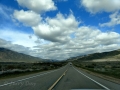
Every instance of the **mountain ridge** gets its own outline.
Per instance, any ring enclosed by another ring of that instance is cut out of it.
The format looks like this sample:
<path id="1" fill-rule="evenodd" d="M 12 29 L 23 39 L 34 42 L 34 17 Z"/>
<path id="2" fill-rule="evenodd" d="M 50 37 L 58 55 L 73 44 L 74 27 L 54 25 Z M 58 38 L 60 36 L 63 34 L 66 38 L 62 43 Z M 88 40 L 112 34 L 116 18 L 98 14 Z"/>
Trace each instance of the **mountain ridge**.
<path id="1" fill-rule="evenodd" d="M 120 59 L 120 49 L 116 50 L 107 52 L 97 53 L 90 54 L 82 56 L 78 56 L 71 59 L 73 60 L 82 61 L 89 61 L 99 59 L 107 59 L 111 58 L 116 59 Z M 69 58 L 69 60 L 70 60 L 70 59 Z"/>
<path id="2" fill-rule="evenodd" d="M 15 51 L 10 50 L 5 48 L 0 47 L 0 62 L 38 62 L 42 60 L 43 59 L 41 59 L 37 57 L 35 57 L 21 53 L 19 53 Z"/>

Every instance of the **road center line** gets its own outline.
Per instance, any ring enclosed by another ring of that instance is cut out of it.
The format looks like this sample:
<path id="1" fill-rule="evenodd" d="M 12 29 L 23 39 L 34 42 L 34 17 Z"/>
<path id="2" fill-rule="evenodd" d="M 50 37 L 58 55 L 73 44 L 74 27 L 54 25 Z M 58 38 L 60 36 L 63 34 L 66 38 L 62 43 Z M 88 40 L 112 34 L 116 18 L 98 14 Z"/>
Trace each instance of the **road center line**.
<path id="1" fill-rule="evenodd" d="M 75 68 L 73 67 L 75 70 L 81 74 L 94 82 L 107 90 L 111 90 L 110 89 L 98 82 L 84 74 Z"/>
<path id="2" fill-rule="evenodd" d="M 47 90 L 52 90 L 55 86 L 62 78 L 66 73 L 68 69 L 58 78 L 58 80 Z"/>

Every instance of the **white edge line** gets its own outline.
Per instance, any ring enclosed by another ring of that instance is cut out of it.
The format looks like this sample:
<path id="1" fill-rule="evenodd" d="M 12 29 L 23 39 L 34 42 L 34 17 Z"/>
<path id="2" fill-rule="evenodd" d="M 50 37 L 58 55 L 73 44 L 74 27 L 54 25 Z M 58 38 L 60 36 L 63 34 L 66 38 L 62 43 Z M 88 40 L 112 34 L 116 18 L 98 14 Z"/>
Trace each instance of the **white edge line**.
<path id="1" fill-rule="evenodd" d="M 34 76 L 23 79 L 15 81 L 8 83 L 0 85 L 0 87 L 12 84 L 18 82 L 26 80 L 37 77 L 43 75 L 57 71 L 65 67 L 65 66 L 61 68 L 53 71 L 48 72 Z"/>
<path id="2" fill-rule="evenodd" d="M 101 86 L 107 90 L 111 90 L 110 89 L 98 82 L 84 74 L 80 72 L 80 71 L 73 67 L 74 69 L 84 76 L 91 80 L 97 84 Z"/>

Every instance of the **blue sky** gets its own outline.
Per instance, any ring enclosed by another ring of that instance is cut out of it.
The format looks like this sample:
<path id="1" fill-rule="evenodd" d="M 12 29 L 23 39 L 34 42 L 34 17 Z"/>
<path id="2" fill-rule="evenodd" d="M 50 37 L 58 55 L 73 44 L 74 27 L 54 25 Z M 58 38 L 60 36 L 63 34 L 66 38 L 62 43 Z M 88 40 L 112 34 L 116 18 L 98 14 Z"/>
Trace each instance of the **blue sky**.
<path id="1" fill-rule="evenodd" d="M 102 52 L 114 50 L 120 48 L 120 29 L 119 31 L 120 25 L 120 0 L 110 0 L 112 1 L 106 0 L 60 0 L 43 0 L 45 1 L 37 0 L 4 0 L 0 0 L 0 47 L 4 47 L 12 50 L 39 57 L 47 59 L 53 59 L 62 60 L 79 55 L 83 55 L 98 52 Z"/>

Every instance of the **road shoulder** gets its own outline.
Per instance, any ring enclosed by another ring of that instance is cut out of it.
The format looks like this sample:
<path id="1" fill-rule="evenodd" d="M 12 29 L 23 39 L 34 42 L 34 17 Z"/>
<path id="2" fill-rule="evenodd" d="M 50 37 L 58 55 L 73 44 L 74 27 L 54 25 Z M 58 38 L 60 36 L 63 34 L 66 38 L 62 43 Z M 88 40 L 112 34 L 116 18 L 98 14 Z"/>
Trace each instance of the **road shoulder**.
<path id="1" fill-rule="evenodd" d="M 93 75 L 106 80 L 113 82 L 117 84 L 120 84 L 120 79 L 115 78 L 105 75 L 93 72 L 85 69 L 80 68 L 76 67 L 79 69 L 88 73 L 89 74 Z"/>

